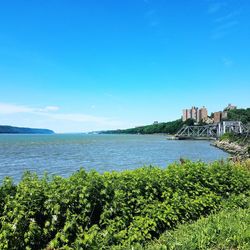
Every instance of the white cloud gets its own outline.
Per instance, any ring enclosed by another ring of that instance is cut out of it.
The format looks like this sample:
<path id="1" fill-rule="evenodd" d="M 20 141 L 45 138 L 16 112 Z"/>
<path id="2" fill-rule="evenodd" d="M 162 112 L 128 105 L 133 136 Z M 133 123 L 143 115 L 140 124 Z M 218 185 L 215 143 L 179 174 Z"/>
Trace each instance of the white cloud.
<path id="1" fill-rule="evenodd" d="M 228 35 L 229 35 L 236 29 L 239 22 L 237 19 L 238 15 L 242 12 L 239 10 L 235 10 L 235 8 L 230 8 L 232 7 L 229 2 L 221 1 L 214 1 L 209 3 L 208 8 L 208 13 L 211 14 L 211 15 L 213 19 L 213 23 L 215 26 L 212 31 L 211 34 L 211 39 L 215 40 L 223 38 Z M 229 12 L 230 9 L 234 9 L 234 11 Z"/>
<path id="2" fill-rule="evenodd" d="M 229 58 L 223 58 L 222 61 L 224 65 L 224 66 L 229 67 L 231 67 L 233 65 L 233 61 Z"/>
<path id="3" fill-rule="evenodd" d="M 59 110 L 59 107 L 57 106 L 47 106 L 43 108 L 34 108 L 22 105 L 11 104 L 7 103 L 0 103 L 0 114 L 7 114 L 24 113 L 33 113 L 57 111 Z"/>
<path id="4" fill-rule="evenodd" d="M 232 27 L 236 26 L 239 22 L 235 20 L 228 22 L 221 25 L 216 28 L 216 31 L 219 31 L 229 29 Z"/>
<path id="5" fill-rule="evenodd" d="M 0 103 L 0 114 L 7 114 L 24 113 L 29 113 L 33 111 L 31 108 L 24 106 L 12 104 L 2 103 Z"/>
<path id="6" fill-rule="evenodd" d="M 4 122 L 6 124 L 17 126 L 40 127 L 44 127 L 52 129 L 58 132 L 73 132 L 86 131 L 99 130 L 114 129 L 126 126 L 126 124 L 113 118 L 106 117 L 96 116 L 80 113 L 68 113 L 58 112 L 60 107 L 56 106 L 47 106 L 43 108 L 38 108 L 20 105 L 4 103 L 0 103 L 0 124 Z"/>
<path id="7" fill-rule="evenodd" d="M 219 39 L 222 38 L 231 33 L 233 28 L 239 24 L 239 22 L 235 20 L 231 21 L 230 21 L 222 24 L 218 26 L 213 30 L 211 38 L 217 40 L 215 39 Z"/>
<path id="8" fill-rule="evenodd" d="M 237 16 L 242 12 L 238 11 L 235 11 L 233 12 L 232 12 L 226 15 L 219 17 L 214 20 L 214 22 L 219 23 L 228 21 L 233 20 L 231 19 Z"/>
<path id="9" fill-rule="evenodd" d="M 119 125 L 123 124 L 118 121 L 108 118 L 104 117 L 100 117 L 83 114 L 77 113 L 63 113 L 61 114 L 46 114 L 44 115 L 52 119 L 57 120 L 73 122 L 82 123 L 96 123 L 100 125 Z"/>
<path id="10" fill-rule="evenodd" d="M 158 26 L 159 23 L 156 21 L 151 21 L 149 24 L 150 27 L 154 27 Z"/>
<path id="11" fill-rule="evenodd" d="M 222 2 L 216 2 L 218 3 L 214 3 L 209 6 L 208 11 L 209 14 L 214 14 L 221 10 L 222 8 L 226 6 L 226 3 Z"/>
<path id="12" fill-rule="evenodd" d="M 59 111 L 57 110 L 59 110 L 59 107 L 57 106 L 47 106 L 44 108 L 38 110 L 42 112 Z"/>

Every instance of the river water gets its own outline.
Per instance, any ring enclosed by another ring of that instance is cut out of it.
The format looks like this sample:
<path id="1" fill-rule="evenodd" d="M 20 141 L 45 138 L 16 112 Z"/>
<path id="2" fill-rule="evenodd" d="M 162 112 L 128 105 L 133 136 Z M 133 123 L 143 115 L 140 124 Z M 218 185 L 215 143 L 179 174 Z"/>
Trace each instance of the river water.
<path id="1" fill-rule="evenodd" d="M 156 165 L 161 167 L 165 167 L 170 163 L 177 161 L 181 158 L 185 158 L 196 161 L 201 160 L 207 162 L 227 158 L 228 154 L 216 148 L 211 146 L 209 141 L 189 141 L 167 140 L 165 135 L 96 135 L 74 134 L 36 135 L 24 135 L 2 134 L 0 137 L 0 183 L 5 176 L 11 176 L 15 181 L 19 181 L 24 171 L 29 170 L 37 173 L 41 176 L 45 171 L 51 174 L 57 174 L 63 176 L 68 176 L 82 167 L 88 170 L 94 169 L 99 172 L 110 171 L 121 171 L 127 169 L 133 169 L 145 165 Z"/>

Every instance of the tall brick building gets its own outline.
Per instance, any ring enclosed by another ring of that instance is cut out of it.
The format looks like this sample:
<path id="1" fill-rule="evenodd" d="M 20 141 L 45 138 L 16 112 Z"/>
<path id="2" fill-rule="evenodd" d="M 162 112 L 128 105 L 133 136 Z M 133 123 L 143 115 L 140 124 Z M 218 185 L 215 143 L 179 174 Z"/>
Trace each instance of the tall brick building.
<path id="1" fill-rule="evenodd" d="M 199 109 L 199 111 L 198 122 L 202 121 L 206 121 L 208 116 L 208 114 L 207 110 L 203 105 L 203 107 Z"/>
<path id="2" fill-rule="evenodd" d="M 200 109 L 197 109 L 199 108 L 194 106 L 192 107 L 190 108 L 192 109 L 183 109 L 183 113 L 182 120 L 185 121 L 188 119 L 192 119 L 196 121 L 196 122 L 205 121 L 207 118 L 207 110 L 204 106 Z"/>
<path id="3" fill-rule="evenodd" d="M 214 123 L 217 123 L 221 121 L 222 117 L 222 112 L 220 111 L 216 112 L 214 112 Z"/>
<path id="4" fill-rule="evenodd" d="M 214 112 L 214 123 L 217 123 L 223 121 L 221 120 L 226 120 L 228 115 L 228 111 L 232 110 L 237 109 L 237 106 L 236 106 L 229 104 L 228 105 L 223 111 Z"/>
<path id="5" fill-rule="evenodd" d="M 190 118 L 191 118 L 191 114 L 190 109 L 183 109 L 183 113 L 182 120 L 185 121 Z"/>

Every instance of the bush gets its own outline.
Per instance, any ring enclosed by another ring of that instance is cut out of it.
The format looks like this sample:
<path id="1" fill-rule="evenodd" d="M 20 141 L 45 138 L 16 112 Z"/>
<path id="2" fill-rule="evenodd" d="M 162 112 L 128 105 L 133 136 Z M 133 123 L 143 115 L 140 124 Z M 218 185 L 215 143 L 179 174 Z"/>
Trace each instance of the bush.
<path id="1" fill-rule="evenodd" d="M 239 194 L 247 194 L 250 187 L 250 172 L 242 165 L 225 162 L 216 162 L 210 165 L 200 162 L 195 163 L 187 161 L 181 164 L 173 164 L 165 169 L 154 167 L 145 167 L 129 171 L 100 174 L 96 172 L 87 172 L 82 169 L 68 178 L 43 176 L 40 180 L 35 174 L 26 173 L 20 183 L 15 185 L 7 178 L 0 188 L 1 198 L 0 217 L 0 249 L 42 249 L 48 247 L 48 249 L 58 248 L 63 249 L 103 249 L 109 246 L 129 245 L 137 243 L 144 244 L 148 241 L 158 237 L 166 230 L 175 228 L 177 224 L 193 221 L 219 208 L 225 200 Z"/>
<path id="2" fill-rule="evenodd" d="M 239 134 L 230 133 L 227 133 L 223 134 L 220 138 L 221 141 L 227 141 L 231 143 L 232 142 L 236 143 L 240 145 L 250 147 L 249 144 L 250 146 L 250 137 L 249 135 Z"/>
<path id="3" fill-rule="evenodd" d="M 212 249 L 243 249 L 247 250 L 250 249 L 250 231 L 249 227 L 250 215 L 250 209 L 249 206 L 244 209 L 240 208 L 228 209 L 226 208 L 218 213 L 210 215 L 206 218 L 203 217 L 193 224 L 180 225 L 177 229 L 166 232 L 157 241 L 153 242 L 146 247 L 138 246 L 133 247 L 136 250 L 143 250 L 141 249 L 150 250 L 175 250 L 173 249 L 183 250 L 190 249 L 188 250 L 205 249 L 203 250 Z M 119 248 L 124 250 L 127 248 Z"/>

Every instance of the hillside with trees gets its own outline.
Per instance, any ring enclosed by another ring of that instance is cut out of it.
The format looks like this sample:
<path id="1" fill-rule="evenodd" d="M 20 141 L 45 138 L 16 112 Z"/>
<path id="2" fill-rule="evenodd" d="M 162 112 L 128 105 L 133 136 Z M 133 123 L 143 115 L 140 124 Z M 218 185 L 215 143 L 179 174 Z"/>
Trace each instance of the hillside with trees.
<path id="1" fill-rule="evenodd" d="M 112 130 L 99 132 L 102 134 L 152 134 L 161 133 L 170 134 L 174 134 L 184 125 L 193 125 L 195 120 L 189 119 L 184 122 L 180 119 L 177 120 L 169 122 L 166 122 L 155 124 L 143 126 L 132 128 L 121 130 Z"/>
<path id="2" fill-rule="evenodd" d="M 248 109 L 239 109 L 229 110 L 227 116 L 228 116 L 227 119 L 228 120 L 240 121 L 245 124 L 250 123 L 250 108 L 246 108 Z"/>
<path id="3" fill-rule="evenodd" d="M 54 134 L 54 131 L 47 129 L 42 129 L 30 128 L 20 127 L 6 126 L 0 125 L 0 134 Z"/>

